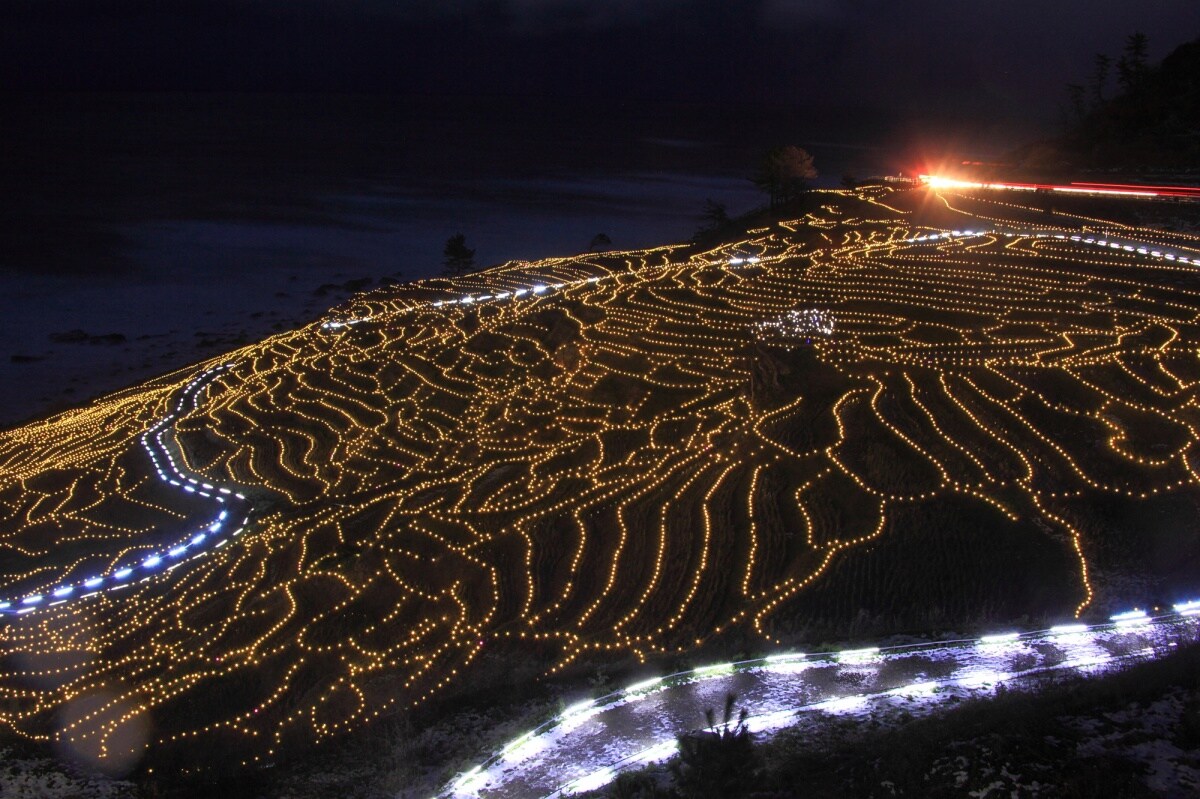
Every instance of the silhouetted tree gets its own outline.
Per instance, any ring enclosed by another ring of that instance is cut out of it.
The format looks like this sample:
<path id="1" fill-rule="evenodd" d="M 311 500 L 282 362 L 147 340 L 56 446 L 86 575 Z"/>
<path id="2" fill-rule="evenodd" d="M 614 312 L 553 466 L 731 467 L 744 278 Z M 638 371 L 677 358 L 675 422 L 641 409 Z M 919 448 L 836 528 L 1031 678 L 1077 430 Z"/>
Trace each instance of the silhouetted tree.
<path id="1" fill-rule="evenodd" d="M 1085 87 L 1079 84 L 1068 84 L 1067 89 L 1068 98 L 1070 113 L 1070 122 L 1077 123 L 1083 120 L 1087 113 L 1087 107 L 1085 101 Z"/>
<path id="2" fill-rule="evenodd" d="M 589 252 L 613 246 L 609 236 L 604 233 L 597 233 L 592 239 L 589 245 L 588 250 Z"/>
<path id="3" fill-rule="evenodd" d="M 772 210 L 792 199 L 805 189 L 808 182 L 818 176 L 813 164 L 813 157 L 806 151 L 793 145 L 785 145 L 771 150 L 765 157 L 753 182 L 769 196 Z"/>
<path id="4" fill-rule="evenodd" d="M 606 796 L 610 799 L 677 799 L 676 794 L 669 790 L 661 788 L 652 776 L 643 772 L 627 772 L 619 774 L 608 790 Z"/>
<path id="5" fill-rule="evenodd" d="M 448 239 L 444 248 L 443 275 L 451 277 L 460 276 L 474 267 L 475 250 L 466 246 L 464 233 L 457 233 Z"/>
<path id="6" fill-rule="evenodd" d="M 1117 64 L 1119 81 L 1126 92 L 1131 92 L 1139 88 L 1143 80 L 1147 67 L 1148 38 L 1144 33 L 1136 32 L 1127 38 L 1123 54 Z"/>
<path id="7" fill-rule="evenodd" d="M 730 218 L 727 211 L 727 206 L 723 203 L 717 202 L 711 199 L 706 199 L 700 217 L 703 224 L 700 232 L 707 232 L 721 229 L 730 224 Z"/>
<path id="8" fill-rule="evenodd" d="M 1094 57 L 1094 67 L 1090 82 L 1092 107 L 1097 107 L 1106 102 L 1105 91 L 1111 67 L 1111 59 L 1107 54 L 1097 53 Z"/>
<path id="9" fill-rule="evenodd" d="M 736 724 L 731 725 L 736 697 L 731 693 L 726 696 L 722 722 L 718 726 L 712 708 L 705 711 L 708 729 L 677 735 L 680 756 L 669 765 L 676 786 L 686 799 L 733 799 L 745 795 L 749 787 L 751 777 L 757 766 L 757 755 L 751 734 L 746 724 L 748 712 L 743 708 L 739 713 Z"/>

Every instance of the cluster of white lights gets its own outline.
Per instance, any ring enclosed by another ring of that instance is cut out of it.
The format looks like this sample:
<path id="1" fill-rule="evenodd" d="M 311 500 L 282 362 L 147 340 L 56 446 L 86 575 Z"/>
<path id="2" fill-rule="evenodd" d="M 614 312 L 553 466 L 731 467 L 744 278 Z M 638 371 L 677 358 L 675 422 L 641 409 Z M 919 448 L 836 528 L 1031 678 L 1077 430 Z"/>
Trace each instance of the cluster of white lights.
<path id="1" fill-rule="evenodd" d="M 33 593 L 13 599 L 0 601 L 0 614 L 22 615 L 44 607 L 50 607 L 120 589 L 145 580 L 160 572 L 171 571 L 184 562 L 204 555 L 242 533 L 250 515 L 245 514 L 236 528 L 226 537 L 221 537 L 221 531 L 229 525 L 231 505 L 246 501 L 245 495 L 225 486 L 218 486 L 186 473 L 179 465 L 162 439 L 190 401 L 195 408 L 201 389 L 233 364 L 223 364 L 202 373 L 187 384 L 173 410 L 142 435 L 141 442 L 161 480 L 185 492 L 213 500 L 220 509 L 216 517 L 205 524 L 196 532 L 166 548 L 143 557 L 140 561 L 124 565 L 105 575 L 99 575 L 74 583 L 63 584 L 46 593 Z M 132 579 L 140 573 L 141 579 Z"/>
<path id="2" fill-rule="evenodd" d="M 472 306 L 476 304 L 533 297 L 539 297 L 576 287 L 596 283 L 622 275 L 627 273 L 611 273 L 606 275 L 588 277 L 570 281 L 536 284 L 529 287 L 491 293 L 465 295 L 450 299 L 432 301 L 414 305 L 408 310 L 418 310 L 426 308 L 450 308 L 456 306 Z M 328 321 L 321 323 L 320 328 L 327 331 L 336 330 L 354 326 L 371 320 L 371 316 Z M 745 257 L 735 257 L 712 265 L 741 266 L 758 264 L 762 260 L 755 255 Z M 631 273 L 640 271 L 647 267 L 639 267 L 628 271 Z"/>
<path id="3" fill-rule="evenodd" d="M 1012 238 L 1028 238 L 1062 240 L 1143 255 L 1157 259 L 1195 265 L 1200 265 L 1200 258 L 1195 258 L 1155 248 L 1146 247 L 1139 242 L 1117 241 L 1110 238 L 1038 231 L 1014 231 L 992 230 L 979 231 L 967 230 L 955 230 L 946 232 L 901 239 L 896 243 L 909 243 L 930 242 L 955 237 L 965 237 L 989 235 L 997 235 Z"/>
<path id="4" fill-rule="evenodd" d="M 1191 616 L 1200 615 L 1200 599 L 1196 600 L 1191 600 L 1181 603 L 1175 604 L 1173 607 L 1176 612 L 1182 616 Z"/>
<path id="5" fill-rule="evenodd" d="M 1137 627 L 1147 625 L 1152 621 L 1145 610 L 1135 609 L 1116 614 L 1110 617 L 1111 621 L 1118 627 Z"/>
<path id="6" fill-rule="evenodd" d="M 846 665 L 862 665 L 878 662 L 885 656 L 945 646 L 974 646 L 983 652 L 1021 643 L 1022 639 L 1069 637 L 1083 639 L 1086 634 L 1101 632 L 1124 632 L 1132 628 L 1151 627 L 1155 622 L 1176 623 L 1180 618 L 1200 615 L 1200 599 L 1174 604 L 1175 613 L 1151 617 L 1145 610 L 1136 609 L 1112 615 L 1108 623 L 1092 625 L 1073 623 L 1025 633 L 1014 631 L 985 635 L 975 639 L 880 648 L 871 647 L 820 653 L 783 652 L 752 660 L 713 664 L 665 676 L 647 679 L 605 696 L 572 704 L 552 719 L 512 740 L 489 759 L 460 775 L 437 795 L 442 798 L 475 796 L 490 784 L 492 766 L 508 767 L 546 748 L 550 742 L 539 743 L 539 739 L 555 738 L 574 729 L 588 719 L 625 704 L 643 700 L 666 688 L 728 677 L 735 672 L 766 671 L 777 674 L 794 674 L 815 663 L 834 662 Z M 924 680 L 889 690 L 881 695 L 931 697 L 942 687 L 988 688 L 1023 674 L 1057 668 L 1088 668 L 1111 662 L 1111 655 L 1083 655 L 1051 667 L 1041 667 L 1017 674 L 972 668 L 947 679 Z M 620 770 L 668 758 L 677 750 L 673 737 L 574 780 L 548 795 L 547 799 L 598 789 L 615 779 Z M 836 713 L 851 712 L 865 706 L 871 697 L 858 694 L 827 699 L 817 703 L 750 717 L 754 731 L 781 727 L 803 710 Z"/>
<path id="7" fill-rule="evenodd" d="M 412 310 L 431 307 L 436 308 L 459 306 L 469 306 L 481 303 L 511 299 L 518 299 L 528 296 L 540 296 L 579 285 L 596 283 L 610 276 L 596 276 L 569 282 L 538 284 L 531 287 L 485 294 L 467 295 L 453 299 L 433 301 L 416 305 Z M 356 325 L 370 320 L 370 316 L 343 320 L 328 321 L 321 324 L 323 330 L 336 330 Z"/>
<path id="8" fill-rule="evenodd" d="M 834 328 L 834 320 L 832 314 L 826 310 L 815 308 L 793 309 L 776 318 L 757 322 L 754 329 L 765 335 L 787 338 L 809 338 L 815 335 L 832 335 Z"/>

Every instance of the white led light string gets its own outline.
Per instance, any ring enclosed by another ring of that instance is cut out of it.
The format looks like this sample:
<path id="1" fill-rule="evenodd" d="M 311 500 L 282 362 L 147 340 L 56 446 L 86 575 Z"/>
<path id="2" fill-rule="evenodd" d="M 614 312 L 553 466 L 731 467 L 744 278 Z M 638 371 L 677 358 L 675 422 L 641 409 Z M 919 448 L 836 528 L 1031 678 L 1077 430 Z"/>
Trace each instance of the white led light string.
<path id="1" fill-rule="evenodd" d="M 233 365 L 223 364 L 205 371 L 186 384 L 173 410 L 143 434 L 140 440 L 160 480 L 186 493 L 212 500 L 219 508 L 217 515 L 194 532 L 166 547 L 153 551 L 139 560 L 112 567 L 108 572 L 71 583 L 65 583 L 43 593 L 33 592 L 10 599 L 0 600 L 0 617 L 25 614 L 123 588 L 172 570 L 182 563 L 205 555 L 243 532 L 249 519 L 244 507 L 246 499 L 244 494 L 229 487 L 216 485 L 186 472 L 173 456 L 164 439 L 190 399 L 194 407 L 199 401 L 199 392 Z M 234 529 L 223 537 L 221 532 L 233 526 L 232 522 L 240 513 L 242 517 Z"/>

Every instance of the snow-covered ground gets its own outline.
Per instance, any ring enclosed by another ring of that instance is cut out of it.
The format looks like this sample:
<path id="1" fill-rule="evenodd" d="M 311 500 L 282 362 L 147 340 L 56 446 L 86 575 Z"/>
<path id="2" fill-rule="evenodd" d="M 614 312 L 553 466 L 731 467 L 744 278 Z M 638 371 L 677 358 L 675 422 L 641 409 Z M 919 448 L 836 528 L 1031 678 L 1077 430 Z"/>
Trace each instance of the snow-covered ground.
<path id="1" fill-rule="evenodd" d="M 1047 672 L 1103 673 L 1129 660 L 1171 651 L 1178 640 L 1194 637 L 1198 627 L 1194 617 L 1173 615 L 1150 621 L 1136 614 L 1099 626 L 1070 625 L 1033 633 L 990 636 L 975 640 L 805 655 L 792 652 L 738 664 L 717 664 L 664 678 L 648 680 L 603 698 L 574 704 L 546 725 L 512 741 L 483 764 L 460 775 L 439 794 L 446 797 L 521 797 L 560 797 L 603 787 L 624 770 L 668 758 L 675 750 L 675 736 L 681 731 L 703 727 L 703 709 L 719 707 L 727 693 L 736 694 L 740 706 L 750 709 L 750 731 L 766 734 L 797 724 L 819 725 L 830 716 L 886 716 L 889 710 L 903 710 L 910 716 L 934 712 L 950 701 L 991 694 L 1001 684 Z"/>

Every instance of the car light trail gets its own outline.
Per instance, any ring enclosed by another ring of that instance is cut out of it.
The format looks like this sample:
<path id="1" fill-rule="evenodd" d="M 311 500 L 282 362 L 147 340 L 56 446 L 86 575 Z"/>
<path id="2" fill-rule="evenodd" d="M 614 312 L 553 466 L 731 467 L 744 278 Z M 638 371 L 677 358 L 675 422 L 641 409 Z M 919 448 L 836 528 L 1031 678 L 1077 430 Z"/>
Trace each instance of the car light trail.
<path id="1" fill-rule="evenodd" d="M 1010 182 L 981 182 L 935 175 L 921 174 L 920 179 L 931 188 L 943 189 L 1009 190 L 1027 192 L 1046 192 L 1140 198 L 1175 198 L 1200 199 L 1200 188 L 1179 186 L 1144 186 L 1136 184 L 1114 184 L 1081 182 L 1066 184 Z"/>

